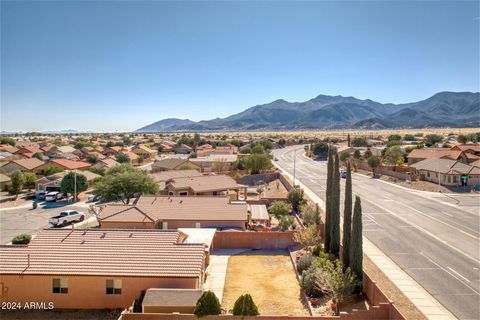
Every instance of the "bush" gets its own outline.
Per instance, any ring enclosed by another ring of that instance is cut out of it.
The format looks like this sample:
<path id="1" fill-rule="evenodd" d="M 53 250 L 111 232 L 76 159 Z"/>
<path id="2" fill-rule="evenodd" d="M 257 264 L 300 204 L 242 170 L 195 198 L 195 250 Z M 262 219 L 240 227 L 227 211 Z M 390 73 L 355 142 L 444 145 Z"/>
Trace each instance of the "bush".
<path id="1" fill-rule="evenodd" d="M 297 263 L 297 270 L 299 273 L 303 273 L 303 271 L 307 270 L 312 264 L 314 259 L 312 255 L 313 254 L 307 253 L 302 256 L 301 257 Z"/>
<path id="2" fill-rule="evenodd" d="M 233 315 L 246 316 L 255 316 L 259 315 L 259 312 L 257 307 L 253 301 L 252 296 L 251 298 L 250 294 L 244 294 L 246 295 L 241 295 L 236 301 L 233 308 L 233 312 L 232 310 Z"/>
<path id="3" fill-rule="evenodd" d="M 221 306 L 219 301 L 214 292 L 210 291 L 205 291 L 197 301 L 196 306 L 194 310 L 194 314 L 200 317 L 208 315 L 217 315 L 221 313 Z"/>
<path id="4" fill-rule="evenodd" d="M 321 245 L 317 245 L 313 247 L 312 252 L 313 256 L 317 257 L 324 253 L 324 250 L 322 246 Z"/>
<path id="5" fill-rule="evenodd" d="M 319 297 L 323 295 L 322 291 L 318 289 L 316 285 L 317 277 L 317 271 L 316 267 L 312 265 L 311 267 L 306 270 L 302 273 L 301 283 L 301 287 L 308 296 L 310 296 Z"/>
<path id="6" fill-rule="evenodd" d="M 17 244 L 28 245 L 31 240 L 31 235 L 27 234 L 20 234 L 22 235 L 18 235 L 12 239 L 12 244 L 19 245 Z"/>
<path id="7" fill-rule="evenodd" d="M 304 191 L 301 189 L 293 188 L 288 194 L 288 201 L 292 206 L 293 210 L 294 210 L 299 213 L 300 206 L 306 203 L 306 201 L 304 198 Z"/>
<path id="8" fill-rule="evenodd" d="M 280 219 L 279 224 L 281 231 L 285 231 L 289 230 L 289 228 L 294 226 L 294 218 L 291 216 L 282 216 Z"/>
<path id="9" fill-rule="evenodd" d="M 270 205 L 269 210 L 268 208 L 270 214 L 274 215 L 277 219 L 279 219 L 283 216 L 287 215 L 292 209 L 291 205 L 285 202 L 279 201 L 275 201 Z"/>

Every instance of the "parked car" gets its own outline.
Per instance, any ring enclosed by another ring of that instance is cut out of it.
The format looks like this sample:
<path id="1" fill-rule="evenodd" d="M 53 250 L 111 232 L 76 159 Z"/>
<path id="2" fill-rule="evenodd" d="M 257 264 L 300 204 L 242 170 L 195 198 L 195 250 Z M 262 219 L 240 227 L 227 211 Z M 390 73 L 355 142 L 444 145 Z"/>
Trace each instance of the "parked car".
<path id="1" fill-rule="evenodd" d="M 48 192 L 46 191 L 37 191 L 36 190 L 35 195 L 38 200 L 45 200 L 45 198 Z"/>
<path id="2" fill-rule="evenodd" d="M 274 161 L 278 161 L 280 160 L 276 157 L 275 156 Z"/>
<path id="3" fill-rule="evenodd" d="M 101 197 L 97 195 L 91 194 L 88 197 L 88 202 L 93 202 L 100 201 L 101 199 Z"/>
<path id="4" fill-rule="evenodd" d="M 347 177 L 347 171 L 345 170 L 341 170 L 340 173 L 341 178 L 346 179 Z"/>
<path id="5" fill-rule="evenodd" d="M 63 199 L 66 195 L 63 193 L 56 191 L 52 191 L 54 192 L 48 192 L 45 197 L 45 201 L 50 202 L 55 202 L 55 201 Z"/>
<path id="6" fill-rule="evenodd" d="M 78 221 L 83 221 L 85 218 L 85 213 L 74 210 L 68 210 L 60 213 L 60 215 L 54 216 L 49 219 L 49 223 L 53 225 L 54 226 L 64 226 L 71 222 Z"/>

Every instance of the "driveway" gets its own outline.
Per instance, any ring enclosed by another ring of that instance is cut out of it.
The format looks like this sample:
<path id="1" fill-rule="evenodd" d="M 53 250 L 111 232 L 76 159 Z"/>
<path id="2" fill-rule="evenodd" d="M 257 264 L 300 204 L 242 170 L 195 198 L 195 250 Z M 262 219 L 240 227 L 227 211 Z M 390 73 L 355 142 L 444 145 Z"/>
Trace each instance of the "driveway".
<path id="1" fill-rule="evenodd" d="M 22 233 L 35 234 L 39 231 L 45 228 L 50 228 L 51 226 L 48 222 L 48 218 L 58 215 L 61 211 L 68 210 L 76 210 L 84 212 L 86 215 L 86 220 L 93 215 L 88 212 L 88 204 L 82 203 L 78 203 L 71 205 L 62 201 L 63 202 L 51 203 L 40 203 L 37 209 L 33 210 L 31 206 L 14 208 L 0 209 L 0 244 L 5 244 L 11 242 L 12 238 Z"/>

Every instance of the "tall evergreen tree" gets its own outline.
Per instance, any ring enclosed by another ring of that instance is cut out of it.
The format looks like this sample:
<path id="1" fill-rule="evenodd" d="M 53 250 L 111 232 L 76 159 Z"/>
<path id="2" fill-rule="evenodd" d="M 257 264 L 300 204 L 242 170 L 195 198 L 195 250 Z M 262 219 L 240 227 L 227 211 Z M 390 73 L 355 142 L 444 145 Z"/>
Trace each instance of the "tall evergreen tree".
<path id="1" fill-rule="evenodd" d="M 350 248 L 350 255 L 349 262 L 351 270 L 356 274 L 357 278 L 361 281 L 363 281 L 363 253 L 362 230 L 362 213 L 361 202 L 360 197 L 356 196 L 355 201 L 353 213 L 352 228 Z"/>
<path id="2" fill-rule="evenodd" d="M 332 177 L 332 187 L 331 204 L 330 211 L 331 209 L 330 217 L 331 215 L 330 238 L 330 248 L 329 252 L 333 254 L 337 257 L 339 256 L 340 244 L 340 183 L 339 158 L 338 153 L 335 149 L 334 154 L 334 169 Z"/>
<path id="3" fill-rule="evenodd" d="M 347 162 L 347 174 L 345 187 L 345 191 L 343 223 L 343 234 L 342 245 L 343 249 L 342 254 L 342 261 L 345 269 L 349 267 L 350 249 L 351 230 L 352 210 L 352 188 L 351 167 L 350 162 Z"/>
<path id="4" fill-rule="evenodd" d="M 325 218 L 324 233 L 325 237 L 324 242 L 324 248 L 326 252 L 330 251 L 331 227 L 331 204 L 332 186 L 334 167 L 333 159 L 332 146 L 330 145 L 328 153 L 327 174 L 326 193 Z"/>

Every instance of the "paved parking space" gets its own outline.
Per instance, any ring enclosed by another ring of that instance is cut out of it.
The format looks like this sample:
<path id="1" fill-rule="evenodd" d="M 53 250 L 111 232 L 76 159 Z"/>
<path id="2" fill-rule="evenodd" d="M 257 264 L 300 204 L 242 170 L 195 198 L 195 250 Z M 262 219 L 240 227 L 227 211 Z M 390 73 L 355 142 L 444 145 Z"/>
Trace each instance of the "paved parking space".
<path id="1" fill-rule="evenodd" d="M 27 207 L 0 209 L 0 244 L 5 244 L 10 242 L 14 236 L 24 233 L 35 234 L 40 230 L 46 228 L 50 228 L 51 226 L 48 222 L 49 218 L 59 214 L 62 210 L 78 210 L 85 213 L 87 220 L 91 215 L 88 211 L 88 206 L 84 203 L 78 203 L 74 205 L 69 205 L 65 202 L 60 202 L 56 203 L 40 203 L 36 210 L 29 206 Z"/>

